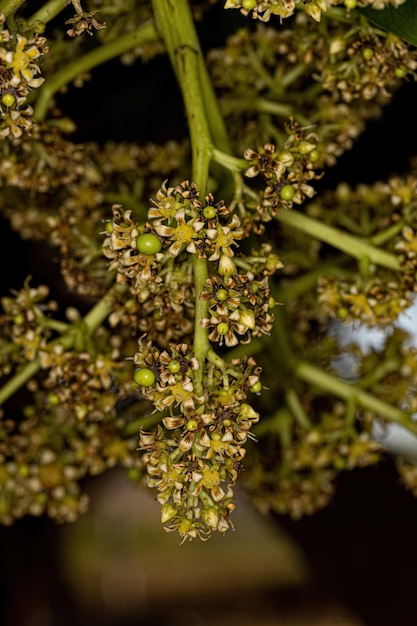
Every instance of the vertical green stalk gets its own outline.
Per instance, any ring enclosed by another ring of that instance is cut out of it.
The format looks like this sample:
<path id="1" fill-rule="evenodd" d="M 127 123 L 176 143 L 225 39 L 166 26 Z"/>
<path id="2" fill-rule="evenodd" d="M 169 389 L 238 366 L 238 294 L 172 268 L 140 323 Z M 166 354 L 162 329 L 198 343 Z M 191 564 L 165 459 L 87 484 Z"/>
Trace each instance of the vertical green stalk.
<path id="1" fill-rule="evenodd" d="M 204 64 L 203 56 L 188 2 L 184 0 L 153 0 L 153 7 L 157 28 L 163 39 L 182 92 L 190 132 L 192 156 L 192 181 L 196 183 L 203 197 L 207 192 L 209 169 L 212 153 L 212 145 L 200 78 L 201 68 Z M 199 297 L 208 276 L 207 259 L 199 259 L 195 255 L 193 265 L 196 301 L 194 341 L 194 353 L 200 364 L 200 368 L 195 374 L 195 390 L 198 396 L 203 394 L 203 365 L 210 347 L 206 330 L 200 326 L 201 317 L 207 317 L 208 306 L 206 301 L 201 301 Z"/>

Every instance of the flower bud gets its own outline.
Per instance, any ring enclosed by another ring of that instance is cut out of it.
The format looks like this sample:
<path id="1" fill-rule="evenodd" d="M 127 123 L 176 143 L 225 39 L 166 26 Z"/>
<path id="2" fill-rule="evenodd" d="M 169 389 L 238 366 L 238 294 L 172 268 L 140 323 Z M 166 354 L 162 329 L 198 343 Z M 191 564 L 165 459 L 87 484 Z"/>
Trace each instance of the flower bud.
<path id="1" fill-rule="evenodd" d="M 309 154 L 310 152 L 316 148 L 315 144 L 312 143 L 304 140 L 299 142 L 298 149 L 300 154 L 305 155 Z"/>
<path id="2" fill-rule="evenodd" d="M 230 276 L 236 273 L 237 269 L 235 264 L 233 260 L 229 257 L 225 255 L 222 255 L 219 260 L 218 271 L 220 275 L 225 276 Z"/>
<path id="3" fill-rule="evenodd" d="M 211 528 L 215 530 L 216 530 L 218 525 L 219 521 L 218 513 L 214 507 L 210 507 L 210 508 L 205 509 L 201 512 L 201 516 L 204 522 Z"/>
<path id="4" fill-rule="evenodd" d="M 320 22 L 321 18 L 321 10 L 317 5 L 313 4 L 309 4 L 303 7 L 306 13 L 315 20 L 315 21 Z"/>
<path id="5" fill-rule="evenodd" d="M 239 319 L 239 323 L 251 330 L 255 328 L 256 321 L 254 311 L 249 309 L 246 309 L 241 312 Z"/>
<path id="6" fill-rule="evenodd" d="M 284 150 L 277 155 L 277 159 L 280 163 L 286 167 L 290 167 L 294 162 L 294 158 L 293 154 L 289 151 L 288 150 Z"/>
<path id="7" fill-rule="evenodd" d="M 256 420 L 256 422 L 259 418 L 259 415 L 250 405 L 246 403 L 242 403 L 240 407 L 240 417 L 243 419 Z"/>
<path id="8" fill-rule="evenodd" d="M 176 509 L 173 505 L 169 504 L 164 504 L 161 508 L 161 523 L 164 524 L 174 517 L 177 513 Z"/>

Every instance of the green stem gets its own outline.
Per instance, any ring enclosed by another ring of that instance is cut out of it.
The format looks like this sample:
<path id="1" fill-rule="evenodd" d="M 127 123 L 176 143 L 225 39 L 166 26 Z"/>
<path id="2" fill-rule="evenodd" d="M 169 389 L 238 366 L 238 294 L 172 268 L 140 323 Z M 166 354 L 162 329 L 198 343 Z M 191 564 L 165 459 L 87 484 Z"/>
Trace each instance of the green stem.
<path id="1" fill-rule="evenodd" d="M 13 14 L 24 4 L 25 0 L 1 0 L 0 3 L 0 13 L 4 14 L 6 18 Z"/>
<path id="2" fill-rule="evenodd" d="M 122 433 L 123 437 L 127 438 L 131 436 L 137 436 L 137 435 L 141 428 L 146 431 L 151 429 L 161 423 L 162 418 L 165 414 L 158 412 L 150 414 L 152 415 L 143 416 L 128 423 L 124 428 Z"/>
<path id="3" fill-rule="evenodd" d="M 102 298 L 84 318 L 83 323 L 85 328 L 91 335 L 107 317 L 111 313 L 116 292 L 121 288 L 117 286 L 111 288 L 107 294 Z M 0 406 L 34 376 L 40 370 L 40 360 L 39 357 L 25 365 L 0 389 Z M 63 346 L 67 350 L 73 346 L 76 339 L 71 327 L 67 333 L 49 343 L 50 346 L 58 344 Z"/>
<path id="4" fill-rule="evenodd" d="M 29 27 L 33 26 L 38 22 L 45 24 L 49 22 L 54 18 L 68 6 L 67 0 L 49 0 L 37 11 L 27 20 L 27 26 Z"/>
<path id="5" fill-rule="evenodd" d="M 223 112 L 227 115 L 232 112 L 253 111 L 260 113 L 267 113 L 281 117 L 287 118 L 290 116 L 294 109 L 293 105 L 276 102 L 260 97 L 255 97 L 251 98 L 241 98 L 237 99 L 233 98 L 226 98 L 221 101 L 221 107 Z"/>
<path id="6" fill-rule="evenodd" d="M 46 80 L 39 92 L 35 108 L 35 117 L 38 121 L 42 121 L 46 116 L 49 104 L 54 95 L 64 86 L 74 80 L 78 76 L 111 59 L 119 56 L 129 50 L 150 41 L 154 41 L 158 38 L 153 21 L 149 20 L 143 24 L 136 30 L 119 37 L 114 41 L 108 44 L 99 47 L 74 60 Z"/>
<path id="7" fill-rule="evenodd" d="M 306 414 L 302 406 L 298 396 L 294 389 L 289 388 L 285 393 L 286 401 L 288 407 L 292 415 L 295 419 L 299 426 L 304 430 L 309 430 L 311 427 L 311 423 Z"/>
<path id="8" fill-rule="evenodd" d="M 397 271 L 402 271 L 398 258 L 392 254 L 374 246 L 367 240 L 351 235 L 336 228 L 327 225 L 320 221 L 316 220 L 296 211 L 282 211 L 277 219 L 282 223 L 295 228 L 356 258 L 360 260 L 368 258 L 370 262 Z"/>
<path id="9" fill-rule="evenodd" d="M 173 2 L 169 0 L 153 0 L 153 9 L 158 30 L 163 39 L 169 55 L 181 89 L 188 121 L 192 150 L 192 180 L 198 184 L 201 194 L 206 195 L 212 146 L 200 81 L 200 68 L 203 61 L 203 56 L 189 6 L 187 0 L 177 0 Z"/>
<path id="10" fill-rule="evenodd" d="M 213 159 L 218 163 L 222 165 L 227 169 L 234 172 L 240 172 L 243 170 L 248 168 L 248 161 L 242 158 L 237 158 L 229 154 L 215 148 L 213 150 Z"/>
<path id="11" fill-rule="evenodd" d="M 208 276 L 207 263 L 206 259 L 198 259 L 196 255 L 193 256 L 193 264 L 195 291 L 196 295 L 194 337 L 193 341 L 194 351 L 194 355 L 198 360 L 200 365 L 199 369 L 195 372 L 194 381 L 196 395 L 203 396 L 203 376 L 205 360 L 210 350 L 210 344 L 208 338 L 208 333 L 207 329 L 202 327 L 200 320 L 208 315 L 208 308 L 207 301 L 201 300 L 199 296 L 203 289 Z"/>
<path id="12" fill-rule="evenodd" d="M 390 240 L 401 232 L 405 225 L 405 221 L 401 219 L 397 222 L 391 225 L 391 226 L 371 237 L 370 241 L 371 241 L 373 245 L 378 246 L 382 246 L 386 244 Z"/>
<path id="13" fill-rule="evenodd" d="M 346 401 L 355 399 L 358 405 L 364 409 L 374 412 L 377 416 L 390 422 L 398 424 L 402 426 L 412 433 L 417 435 L 417 423 L 412 419 L 408 413 L 381 400 L 369 393 L 360 389 L 355 385 L 347 383 L 341 380 L 336 376 L 325 371 L 308 362 L 298 361 L 293 369 L 294 375 L 299 379 L 312 385 L 315 385 L 324 391 L 332 395 L 336 395 Z"/>
<path id="14" fill-rule="evenodd" d="M 371 371 L 360 379 L 357 383 L 361 388 L 365 389 L 373 386 L 379 382 L 385 377 L 391 373 L 398 372 L 401 366 L 399 359 L 395 358 L 391 358 L 377 366 Z"/>
<path id="15" fill-rule="evenodd" d="M 285 303 L 289 302 L 309 291 L 317 287 L 318 278 L 329 275 L 335 275 L 340 276 L 344 274 L 343 269 L 340 267 L 346 258 L 345 254 L 340 256 L 331 262 L 325 263 L 298 277 L 291 280 L 286 283 L 284 278 L 277 292 L 278 301 Z"/>
<path id="16" fill-rule="evenodd" d="M 212 145 L 200 80 L 201 69 L 204 64 L 203 57 L 188 2 L 184 0 L 153 0 L 153 7 L 157 27 L 164 41 L 182 92 L 190 132 L 192 156 L 192 179 L 197 185 L 203 197 L 207 192 L 209 169 L 212 152 Z M 194 382 L 197 395 L 203 395 L 203 384 L 204 364 L 210 349 L 207 329 L 201 327 L 200 319 L 208 316 L 208 303 L 199 298 L 208 277 L 207 259 L 193 256 L 193 266 L 196 304 L 195 308 L 194 353 L 200 364 L 200 368 L 195 373 Z"/>
<path id="17" fill-rule="evenodd" d="M 36 374 L 40 367 L 40 362 L 39 357 L 26 365 L 9 380 L 0 390 L 0 406 L 26 383 Z"/>

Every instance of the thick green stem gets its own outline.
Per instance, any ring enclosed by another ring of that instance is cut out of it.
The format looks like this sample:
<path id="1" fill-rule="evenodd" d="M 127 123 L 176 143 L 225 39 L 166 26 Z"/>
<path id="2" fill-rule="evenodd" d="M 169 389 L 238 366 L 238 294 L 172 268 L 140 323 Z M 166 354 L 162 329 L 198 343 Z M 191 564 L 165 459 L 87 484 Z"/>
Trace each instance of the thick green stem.
<path id="1" fill-rule="evenodd" d="M 39 92 L 35 107 L 35 117 L 38 121 L 42 121 L 46 116 L 50 102 L 54 95 L 63 87 L 72 81 L 80 75 L 109 60 L 117 57 L 131 49 L 158 38 L 153 21 L 149 20 L 134 31 L 119 37 L 114 41 L 110 43 L 99 47 L 71 62 L 45 81 Z"/>
<path id="2" fill-rule="evenodd" d="M 25 0 L 1 0 L 0 3 L 0 13 L 4 14 L 6 18 L 13 14 L 24 4 Z"/>
<path id="3" fill-rule="evenodd" d="M 313 219 L 305 215 L 295 211 L 282 211 L 277 219 L 281 222 L 303 232 L 348 254 L 360 260 L 367 259 L 371 262 L 386 268 L 401 272 L 402 270 L 399 260 L 395 255 L 374 246 L 367 240 L 351 235 L 336 228 L 329 226 L 318 220 Z"/>
<path id="4" fill-rule="evenodd" d="M 158 30 L 163 38 L 182 92 L 189 127 L 192 150 L 192 179 L 198 186 L 202 195 L 207 193 L 209 170 L 212 152 L 212 146 L 200 79 L 201 68 L 204 64 L 202 51 L 187 0 L 153 0 L 154 13 Z M 200 318 L 207 317 L 208 303 L 199 298 L 208 277 L 207 260 L 194 257 L 193 266 L 196 300 L 194 340 L 194 354 L 200 364 L 200 368 L 196 371 L 194 380 L 196 395 L 203 395 L 203 381 L 204 363 L 210 348 L 207 329 L 201 327 Z"/>
<path id="5" fill-rule="evenodd" d="M 248 161 L 242 158 L 237 158 L 217 149 L 213 149 L 213 159 L 218 163 L 222 165 L 227 169 L 234 172 L 239 172 L 244 169 L 248 168 Z"/>
<path id="6" fill-rule="evenodd" d="M 203 62 L 203 56 L 188 3 L 186 0 L 177 0 L 173 2 L 169 0 L 153 0 L 153 9 L 158 30 L 164 41 L 179 83 L 182 93 L 189 127 L 192 150 L 192 180 L 198 184 L 201 194 L 206 195 L 212 148 L 211 141 L 200 80 L 200 67 Z"/>

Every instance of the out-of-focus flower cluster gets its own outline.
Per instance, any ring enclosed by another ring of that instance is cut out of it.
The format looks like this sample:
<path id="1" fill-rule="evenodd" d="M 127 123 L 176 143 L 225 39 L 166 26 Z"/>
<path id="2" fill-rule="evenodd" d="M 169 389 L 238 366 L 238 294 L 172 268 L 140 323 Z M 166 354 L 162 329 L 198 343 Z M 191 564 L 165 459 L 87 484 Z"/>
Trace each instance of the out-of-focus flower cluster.
<path id="1" fill-rule="evenodd" d="M 4 28 L 5 18 L 4 14 L 0 14 L 0 140 L 9 137 L 18 138 L 32 129 L 34 123 L 32 118 L 33 109 L 27 102 L 29 93 L 40 86 L 44 81 L 38 64 L 42 57 L 48 50 L 45 37 L 35 33 L 30 39 L 18 33 L 12 34 L 8 29 Z"/>
<path id="2" fill-rule="evenodd" d="M 115 334 L 111 335 L 101 326 L 91 338 L 83 327 L 82 320 L 74 309 L 67 310 L 67 321 L 57 318 L 57 304 L 53 301 L 47 302 L 48 290 L 47 286 L 31 287 L 27 281 L 23 289 L 2 300 L 3 311 L 0 318 L 1 372 L 2 383 L 7 385 L 7 378 L 16 371 L 21 372 L 33 366 L 39 375 L 28 379 L 25 394 L 27 398 L 23 413 L 15 416 L 13 404 L 7 408 L 7 415 L 1 414 L 0 443 L 0 523 L 8 524 L 25 515 L 40 515 L 45 513 L 59 521 L 72 521 L 87 509 L 88 499 L 79 486 L 79 481 L 85 476 L 98 474 L 117 464 L 124 465 L 133 476 L 140 476 L 141 464 L 135 452 L 136 436 L 125 432 L 130 418 L 120 412 L 116 413 L 116 404 L 131 394 L 131 373 L 120 353 L 121 338 Z"/>
<path id="3" fill-rule="evenodd" d="M 307 430 L 293 425 L 283 410 L 274 416 L 276 436 L 273 455 L 266 447 L 260 451 L 255 449 L 249 460 L 243 481 L 253 498 L 256 505 L 264 512 L 272 510 L 280 514 L 287 514 L 296 519 L 312 514 L 328 505 L 336 490 L 335 480 L 340 472 L 373 465 L 379 462 L 383 453 L 383 446 L 372 438 L 371 431 L 372 420 L 362 414 L 361 423 L 352 423 L 346 414 L 346 404 L 326 397 L 327 406 L 318 411 L 317 401 L 308 392 L 302 399 L 303 406 L 311 418 L 316 411 L 320 418 Z M 259 465 L 264 467 L 266 471 L 259 471 Z M 272 431 L 269 436 L 274 438 Z"/>
<path id="4" fill-rule="evenodd" d="M 327 11 L 329 7 L 336 3 L 331 0 L 236 0 L 226 0 L 225 7 L 227 9 L 232 8 L 239 9 L 244 16 L 250 15 L 253 19 L 258 19 L 266 23 L 273 16 L 277 16 L 280 20 L 291 17 L 297 9 L 302 9 L 309 17 L 313 18 L 316 22 L 320 22 L 322 13 Z"/>
<path id="5" fill-rule="evenodd" d="M 398 7 L 406 1 L 404 0 L 226 0 L 225 5 L 226 9 L 234 8 L 239 9 L 242 14 L 246 16 L 250 15 L 254 19 L 258 19 L 264 22 L 269 21 L 272 16 L 276 16 L 281 20 L 292 16 L 297 9 L 304 10 L 306 14 L 319 23 L 323 13 L 327 11 L 330 7 L 341 5 L 350 10 L 356 7 L 368 7 L 376 9 L 382 9 L 388 6 Z"/>
<path id="6" fill-rule="evenodd" d="M 343 21 L 325 17 L 325 29 L 317 30 L 301 11 L 297 13 L 290 27 L 273 28 L 261 25 L 251 31 L 243 29 L 230 36 L 224 48 L 211 50 L 208 54 L 208 66 L 224 112 L 227 117 L 231 136 L 238 152 L 243 151 L 242 136 L 249 145 L 258 140 L 279 144 L 282 139 L 281 119 L 293 115 L 309 121 L 320 139 L 318 146 L 319 153 L 318 166 L 334 164 L 343 152 L 350 149 L 365 127 L 366 121 L 379 116 L 383 106 L 402 82 L 415 77 L 417 59 L 415 49 L 391 34 L 363 25 L 356 11 L 346 17 L 349 29 Z"/>
<path id="7" fill-rule="evenodd" d="M 415 230 L 415 222 L 417 211 L 417 181 L 413 171 L 406 177 L 392 177 L 386 182 L 379 181 L 373 185 L 359 185 L 355 190 L 342 183 L 334 192 L 325 193 L 319 205 L 315 202 L 309 207 L 309 211 L 317 219 L 328 219 L 328 222 L 358 235 L 365 236 L 377 242 L 382 240 L 384 251 L 391 252 L 398 261 L 398 270 L 391 270 L 371 264 L 363 275 L 340 268 L 331 277 L 324 274 L 318 279 L 318 296 L 317 303 L 325 315 L 347 322 L 359 321 L 367 325 L 385 326 L 394 323 L 400 314 L 410 306 L 415 298 L 416 288 L 415 278 L 417 253 L 417 238 Z M 362 229 L 366 215 L 367 231 Z"/>

